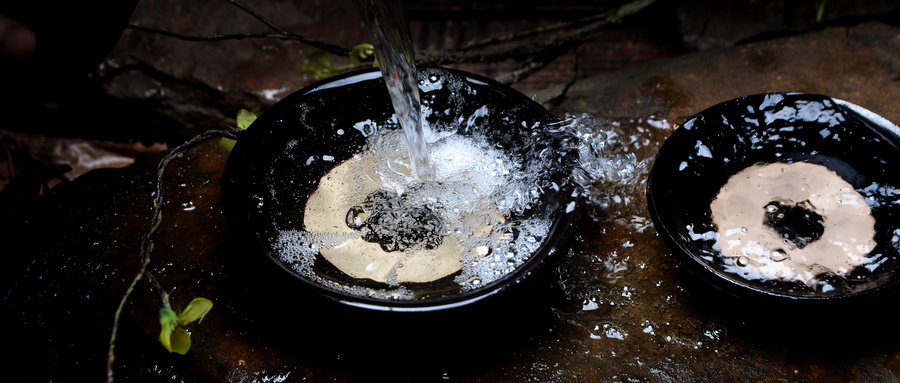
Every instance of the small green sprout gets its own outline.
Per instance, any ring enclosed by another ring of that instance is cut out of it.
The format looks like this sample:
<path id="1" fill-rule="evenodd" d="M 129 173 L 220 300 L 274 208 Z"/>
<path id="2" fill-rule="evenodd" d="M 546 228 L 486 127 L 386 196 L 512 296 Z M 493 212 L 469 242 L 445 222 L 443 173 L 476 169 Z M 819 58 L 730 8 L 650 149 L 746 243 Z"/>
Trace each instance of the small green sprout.
<path id="1" fill-rule="evenodd" d="M 360 66 L 366 61 L 370 59 L 375 53 L 373 44 L 360 44 L 353 47 L 350 54 L 350 61 L 352 65 L 356 66 Z"/>
<path id="2" fill-rule="evenodd" d="M 315 48 L 311 49 L 306 52 L 307 61 L 300 65 L 300 71 L 305 74 L 316 76 L 320 78 L 325 78 L 337 73 L 350 69 L 364 65 L 367 61 L 373 61 L 373 67 L 377 67 L 377 60 L 375 60 L 375 50 L 374 45 L 367 43 L 354 46 L 349 53 L 349 58 L 351 65 L 348 67 L 338 67 L 333 65 L 330 60 L 329 53 L 321 49 Z"/>
<path id="3" fill-rule="evenodd" d="M 321 78 L 329 77 L 329 76 L 337 71 L 337 68 L 332 65 L 327 52 L 321 49 L 313 48 L 306 52 L 307 61 L 300 65 L 300 71 L 305 74 L 314 75 Z"/>
<path id="4" fill-rule="evenodd" d="M 249 111 L 244 109 L 240 109 L 237 115 L 236 119 L 237 127 L 240 129 L 245 130 L 256 120 L 257 116 L 253 113 Z M 224 138 L 219 139 L 219 146 L 230 152 L 233 148 L 236 142 L 234 139 Z"/>
<path id="5" fill-rule="evenodd" d="M 818 5 L 817 3 L 816 21 L 817 23 L 821 23 L 822 21 L 827 0 L 819 0 Z"/>
<path id="6" fill-rule="evenodd" d="M 175 311 L 168 307 L 164 307 L 160 309 L 160 323 L 162 327 L 159 339 L 160 343 L 170 352 L 174 352 L 182 355 L 186 354 L 191 345 L 190 336 L 185 329 L 185 326 L 195 321 L 202 321 L 203 317 L 207 314 L 212 307 L 213 303 L 209 300 L 205 298 L 194 298 L 181 313 L 176 315 Z"/>

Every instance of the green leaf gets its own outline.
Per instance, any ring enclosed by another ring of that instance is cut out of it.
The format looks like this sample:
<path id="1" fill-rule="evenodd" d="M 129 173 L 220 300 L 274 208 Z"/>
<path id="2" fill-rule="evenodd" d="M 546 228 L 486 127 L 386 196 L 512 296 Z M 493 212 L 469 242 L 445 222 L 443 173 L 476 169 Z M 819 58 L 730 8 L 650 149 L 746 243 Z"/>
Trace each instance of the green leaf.
<path id="1" fill-rule="evenodd" d="M 178 317 L 178 321 L 181 326 L 185 326 L 190 323 L 196 320 L 202 321 L 203 317 L 209 312 L 213 305 L 211 301 L 205 298 L 196 298 L 191 301 Z"/>
<path id="2" fill-rule="evenodd" d="M 219 141 L 219 145 L 224 149 L 230 152 L 233 148 L 237 140 L 225 138 L 221 138 Z"/>
<path id="3" fill-rule="evenodd" d="M 213 306 L 212 302 L 205 298 L 194 298 L 180 314 L 176 314 L 172 309 L 164 307 L 160 309 L 160 323 L 162 328 L 159 339 L 160 342 L 168 351 L 184 355 L 189 349 L 191 345 L 190 335 L 184 327 L 190 323 L 196 321 L 201 321 Z"/>
<path id="4" fill-rule="evenodd" d="M 312 75 L 316 76 L 320 78 L 325 78 L 330 76 L 333 72 L 332 68 L 320 68 L 314 64 L 308 61 L 300 64 L 300 71 L 305 74 Z"/>
<path id="5" fill-rule="evenodd" d="M 300 69 L 301 73 L 307 74 L 310 75 L 319 76 L 320 71 L 318 67 L 316 67 L 313 63 L 306 61 L 308 62 L 301 63 L 300 65 Z"/>
<path id="6" fill-rule="evenodd" d="M 249 111 L 244 109 L 240 109 L 236 117 L 236 122 L 239 129 L 245 130 L 256 120 L 257 116 L 253 113 Z M 233 148 L 237 140 L 226 138 L 220 138 L 219 143 L 220 147 L 230 152 Z"/>
<path id="7" fill-rule="evenodd" d="M 160 308 L 159 320 L 162 328 L 159 339 L 160 342 L 168 351 L 173 352 L 171 341 L 172 335 L 178 325 L 178 316 L 174 311 L 168 308 Z"/>
<path id="8" fill-rule="evenodd" d="M 183 355 L 185 355 L 190 348 L 191 344 L 190 336 L 185 329 L 181 327 L 177 327 L 174 331 L 171 336 L 171 345 L 170 352 L 174 352 Z"/>
<path id="9" fill-rule="evenodd" d="M 321 49 L 314 48 L 307 51 L 306 55 L 309 60 L 317 64 L 321 67 L 327 69 L 331 69 L 332 67 L 329 56 L 327 52 Z"/>
<path id="10" fill-rule="evenodd" d="M 258 118 L 255 114 L 249 111 L 244 109 L 240 109 L 238 113 L 236 119 L 238 129 L 246 129 Z"/>
<path id="11" fill-rule="evenodd" d="M 361 65 L 365 61 L 371 58 L 374 53 L 374 46 L 371 44 L 360 44 L 353 47 L 350 54 L 350 61 L 352 65 L 357 66 Z"/>
<path id="12" fill-rule="evenodd" d="M 821 22 L 824 14 L 825 7 L 827 0 L 820 0 L 817 7 L 816 22 L 819 23 Z"/>

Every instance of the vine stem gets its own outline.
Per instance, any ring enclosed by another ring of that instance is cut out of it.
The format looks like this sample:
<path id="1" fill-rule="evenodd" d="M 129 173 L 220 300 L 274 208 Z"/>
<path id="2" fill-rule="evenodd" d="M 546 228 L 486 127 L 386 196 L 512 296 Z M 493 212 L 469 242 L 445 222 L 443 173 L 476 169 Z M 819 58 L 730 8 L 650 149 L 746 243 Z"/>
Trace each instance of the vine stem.
<path id="1" fill-rule="evenodd" d="M 160 292 L 164 307 L 168 305 L 167 294 L 153 276 L 147 271 L 153 246 L 152 236 L 158 228 L 162 220 L 162 210 L 164 190 L 163 177 L 166 167 L 177 159 L 182 158 L 187 151 L 199 143 L 211 138 L 223 137 L 237 140 L 242 131 L 235 129 L 230 130 L 208 130 L 186 141 L 167 154 L 158 164 L 155 184 L 156 192 L 153 202 L 153 211 L 152 220 L 149 231 L 142 238 L 140 254 L 142 259 L 139 271 L 132 280 L 121 299 L 115 312 L 108 349 L 107 370 L 107 383 L 114 383 L 115 343 L 120 322 L 121 314 L 130 296 L 141 279 L 146 275 L 152 280 L 155 286 Z"/>

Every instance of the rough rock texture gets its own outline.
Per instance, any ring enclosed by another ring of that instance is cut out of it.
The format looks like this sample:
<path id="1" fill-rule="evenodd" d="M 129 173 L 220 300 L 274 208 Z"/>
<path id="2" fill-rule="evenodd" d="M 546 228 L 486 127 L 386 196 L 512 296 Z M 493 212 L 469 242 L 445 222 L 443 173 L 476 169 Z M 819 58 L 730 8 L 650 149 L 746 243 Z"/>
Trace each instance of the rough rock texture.
<path id="1" fill-rule="evenodd" d="M 900 95 L 900 58 L 897 54 L 900 44 L 896 36 L 896 27 L 877 22 L 849 28 L 838 27 L 788 38 L 737 46 L 732 48 L 709 50 L 599 76 L 574 84 L 558 108 L 560 112 L 584 112 L 607 118 L 654 115 L 677 124 L 706 107 L 743 95 L 772 92 L 797 92 L 823 94 L 860 105 L 893 121 L 900 121 L 900 106 L 888 101 Z M 559 89 L 552 89 L 538 94 L 537 99 L 546 99 L 558 93 Z"/>

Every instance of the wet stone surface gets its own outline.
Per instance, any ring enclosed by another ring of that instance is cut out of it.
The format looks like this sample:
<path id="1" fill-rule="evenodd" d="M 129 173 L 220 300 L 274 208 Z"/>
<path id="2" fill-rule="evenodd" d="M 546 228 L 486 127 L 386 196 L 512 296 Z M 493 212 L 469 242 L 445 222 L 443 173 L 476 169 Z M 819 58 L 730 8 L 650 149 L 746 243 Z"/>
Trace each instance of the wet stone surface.
<path id="1" fill-rule="evenodd" d="M 190 326 L 193 345 L 187 356 L 169 354 L 157 343 L 159 298 L 146 279 L 139 283 L 124 311 L 116 349 L 115 371 L 118 381 L 449 381 L 628 382 L 740 381 L 744 382 L 893 381 L 900 379 L 900 340 L 890 314 L 847 308 L 840 324 L 829 320 L 831 314 L 813 315 L 765 309 L 749 311 L 691 278 L 656 234 L 648 216 L 641 178 L 659 146 L 677 124 L 714 103 L 747 94 L 774 91 L 822 93 L 858 104 L 899 123 L 900 28 L 882 24 L 868 24 L 690 55 L 575 83 L 556 113 L 589 113 L 601 122 L 600 128 L 615 132 L 636 166 L 634 183 L 609 185 L 602 180 L 567 252 L 558 254 L 542 290 L 510 307 L 515 315 L 484 317 L 473 311 L 453 320 L 425 317 L 385 329 L 337 312 L 325 313 L 310 298 L 278 286 L 272 278 L 240 263 L 253 248 L 229 233 L 220 207 L 219 184 L 227 154 L 211 141 L 192 150 L 167 173 L 164 219 L 157 233 L 150 267 L 178 309 L 198 295 L 212 299 L 216 304 L 202 323 Z M 5 257 L 2 309 L 7 350 L 16 350 L 7 362 L 37 381 L 95 381 L 103 379 L 112 317 L 120 298 L 139 267 L 140 239 L 148 227 L 156 156 L 149 156 L 122 170 L 92 172 L 52 192 L 2 230 Z M 326 328 L 317 318 L 339 318 Z M 341 329 L 323 335 L 321 328 Z"/>

